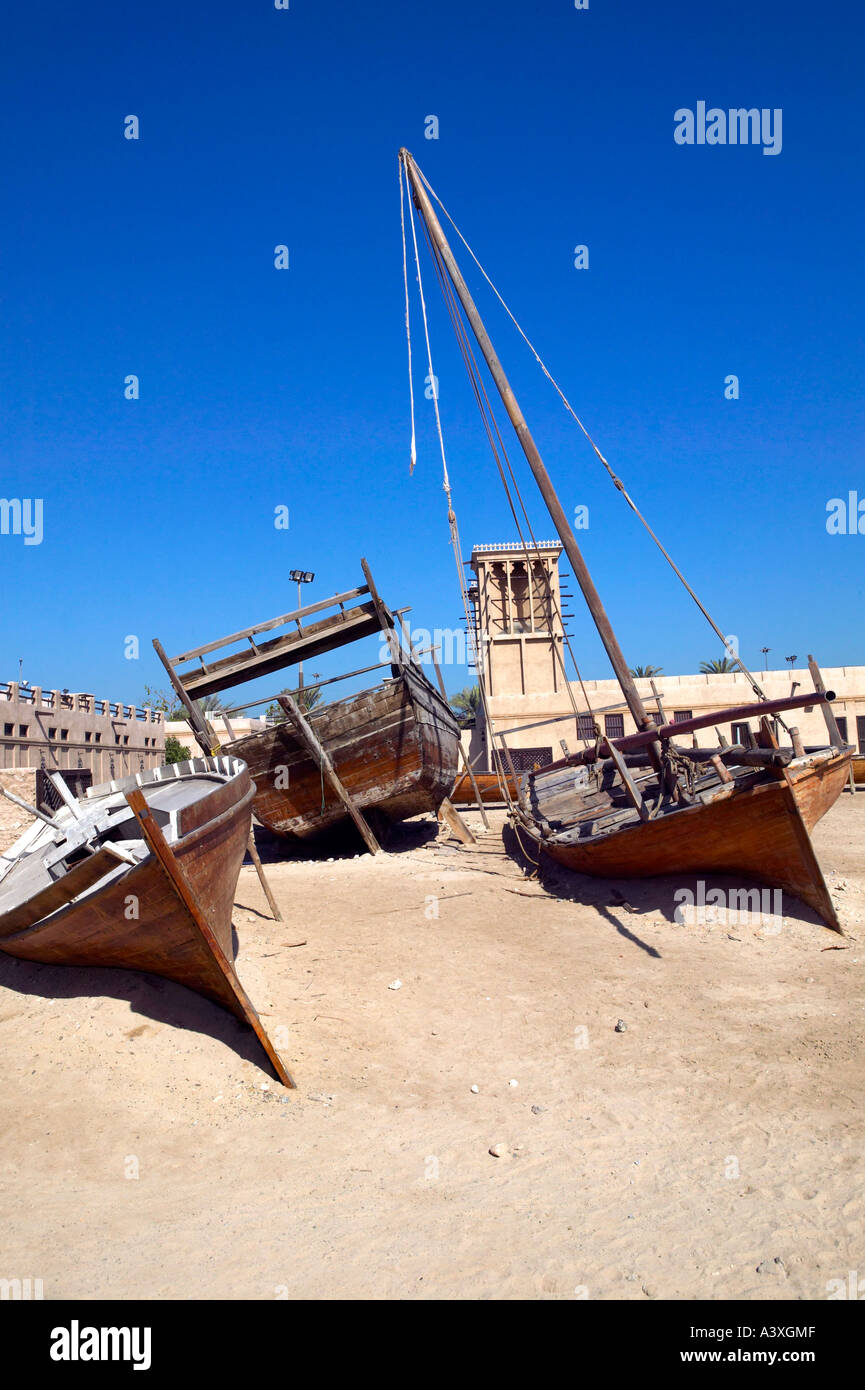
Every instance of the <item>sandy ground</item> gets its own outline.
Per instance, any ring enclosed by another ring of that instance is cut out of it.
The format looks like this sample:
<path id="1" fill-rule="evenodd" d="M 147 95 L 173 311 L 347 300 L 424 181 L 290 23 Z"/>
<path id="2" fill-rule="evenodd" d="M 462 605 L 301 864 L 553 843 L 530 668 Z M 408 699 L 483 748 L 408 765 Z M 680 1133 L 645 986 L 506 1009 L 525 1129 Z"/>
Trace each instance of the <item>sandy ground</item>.
<path id="1" fill-rule="evenodd" d="M 237 893 L 238 970 L 295 1074 L 299 1090 L 287 1093 L 265 1069 L 253 1038 L 216 1007 L 177 986 L 138 974 L 35 966 L 0 956 L 2 1277 L 42 1278 L 46 1298 L 575 1298 L 609 1299 L 826 1298 L 828 1282 L 865 1268 L 865 1186 L 862 1175 L 865 1026 L 865 794 L 845 795 L 816 831 L 816 845 L 849 935 L 840 939 L 790 899 L 780 933 L 770 924 L 676 923 L 671 880 L 614 884 L 564 876 L 542 890 L 504 849 L 500 817 L 474 850 L 436 838 L 435 823 L 414 823 L 400 848 L 384 857 L 268 865 L 286 921 L 270 922 L 253 868 L 243 867 Z"/>

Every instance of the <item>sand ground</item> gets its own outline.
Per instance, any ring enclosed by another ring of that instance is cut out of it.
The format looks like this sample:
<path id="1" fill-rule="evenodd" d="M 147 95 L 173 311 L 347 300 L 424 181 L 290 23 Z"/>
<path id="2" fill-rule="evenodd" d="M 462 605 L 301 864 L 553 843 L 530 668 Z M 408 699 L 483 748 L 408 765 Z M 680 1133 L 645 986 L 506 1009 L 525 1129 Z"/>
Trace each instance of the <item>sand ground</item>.
<path id="1" fill-rule="evenodd" d="M 865 1188 L 862 1171 L 865 1028 L 865 794 L 845 795 L 816 831 L 815 843 L 849 935 L 830 933 L 794 900 L 785 900 L 784 924 L 677 923 L 671 880 L 617 884 L 563 876 L 542 890 L 503 846 L 500 814 L 474 850 L 438 838 L 434 822 L 414 822 L 399 849 L 385 857 L 271 863 L 267 868 L 286 921 L 272 923 L 252 867 L 241 870 L 235 915 L 239 974 L 294 1072 L 299 1090 L 289 1094 L 267 1072 L 252 1036 L 208 1001 L 152 976 L 29 965 L 0 956 L 0 1025 L 4 1075 L 0 1108 L 1 1276 L 42 1278 L 46 1298 L 373 1298 L 825 1299 L 829 1282 L 865 1268 Z"/>

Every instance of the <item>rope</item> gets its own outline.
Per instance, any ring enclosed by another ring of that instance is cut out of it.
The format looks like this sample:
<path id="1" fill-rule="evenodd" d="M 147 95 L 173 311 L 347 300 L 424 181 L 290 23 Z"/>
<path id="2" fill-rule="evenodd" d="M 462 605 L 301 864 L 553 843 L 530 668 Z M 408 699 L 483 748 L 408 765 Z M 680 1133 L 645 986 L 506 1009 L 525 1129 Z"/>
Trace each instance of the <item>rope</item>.
<path id="1" fill-rule="evenodd" d="M 531 341 L 524 331 L 445 206 L 422 172 L 418 169 L 418 174 L 427 190 L 440 207 L 471 257 L 533 355 L 544 374 L 557 392 L 565 407 L 580 429 L 614 484 L 646 530 L 724 646 L 748 680 L 755 694 L 763 701 L 767 698 L 759 683 L 738 654 L 731 652 L 725 635 L 707 610 L 626 489 L 622 479 L 618 477 L 579 417 Z M 778 720 L 787 729 L 783 719 Z"/>

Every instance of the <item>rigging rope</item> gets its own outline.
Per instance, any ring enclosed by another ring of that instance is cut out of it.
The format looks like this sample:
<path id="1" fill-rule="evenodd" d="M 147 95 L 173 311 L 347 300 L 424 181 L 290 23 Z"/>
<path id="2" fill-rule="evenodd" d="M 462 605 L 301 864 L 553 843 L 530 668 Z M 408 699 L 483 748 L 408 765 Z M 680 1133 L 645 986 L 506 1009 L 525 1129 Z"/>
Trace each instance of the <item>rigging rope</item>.
<path id="1" fill-rule="evenodd" d="M 626 489 L 622 479 L 618 477 L 586 428 L 536 349 L 524 331 L 445 206 L 422 172 L 416 169 L 427 190 L 441 208 L 459 238 L 533 355 L 541 369 L 560 397 L 565 407 L 580 429 L 617 489 L 622 495 L 716 634 L 729 654 L 747 678 L 755 694 L 763 701 L 767 698 L 759 683 L 738 654 L 731 651 L 727 638 L 703 604 Z M 778 720 L 787 729 L 783 719 Z"/>

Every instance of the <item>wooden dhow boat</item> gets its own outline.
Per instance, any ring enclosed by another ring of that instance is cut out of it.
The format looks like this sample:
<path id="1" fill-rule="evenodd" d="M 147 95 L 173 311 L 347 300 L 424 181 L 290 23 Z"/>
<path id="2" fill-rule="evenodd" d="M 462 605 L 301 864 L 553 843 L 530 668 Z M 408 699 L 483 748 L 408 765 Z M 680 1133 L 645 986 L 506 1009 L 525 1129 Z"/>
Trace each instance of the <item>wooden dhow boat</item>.
<path id="1" fill-rule="evenodd" d="M 810 658 L 815 693 L 768 701 L 758 683 L 695 594 L 596 445 L 408 151 L 399 151 L 401 187 L 406 192 L 430 374 L 434 380 L 414 213 L 419 212 L 438 279 L 526 556 L 526 575 L 539 550 L 470 339 L 473 334 L 561 542 L 612 667 L 637 733 L 605 738 L 592 708 L 574 708 L 577 736 L 585 747 L 521 778 L 509 812 L 518 832 L 527 832 L 537 849 L 573 871 L 607 877 L 633 877 L 706 872 L 742 875 L 788 890 L 813 908 L 829 927 L 842 930 L 809 837 L 811 828 L 835 801 L 850 776 L 851 747 L 841 738 L 816 663 Z M 644 703 L 565 512 L 442 227 L 433 199 L 451 224 L 608 473 L 749 682 L 758 702 L 671 724 Z M 730 747 L 719 734 L 717 748 L 683 747 L 682 736 L 732 719 L 744 725 L 753 718 L 759 726 L 747 746 Z M 783 714 L 808 705 L 822 708 L 830 736 L 828 746 L 806 755 L 797 728 L 785 726 Z M 506 740 L 487 715 L 498 787 L 510 791 L 509 775 L 516 780 Z M 434 398 L 452 535 L 458 566 L 457 530 L 437 402 Z M 487 711 L 482 662 L 476 661 L 483 707 Z M 477 623 L 462 585 L 469 632 Z M 411 363 L 408 274 L 406 270 L 406 319 Z M 785 728 L 791 746 L 779 748 L 777 726 Z M 548 578 L 543 579 L 547 606 L 555 603 Z M 404 264 L 406 260 L 406 199 L 403 204 Z"/>
<path id="2" fill-rule="evenodd" d="M 61 965 L 115 967 L 152 973 L 181 984 L 221 1005 L 253 1030 L 282 1084 L 292 1088 L 294 1084 L 236 974 L 232 936 L 232 911 L 235 890 L 250 831 L 254 788 L 246 765 L 239 759 L 223 756 L 178 762 L 91 788 L 83 799 L 73 797 L 59 773 L 51 777 L 65 804 L 51 817 L 13 797 L 36 817 L 34 823 L 0 859 L 0 950 L 19 959 Z"/>
<path id="3" fill-rule="evenodd" d="M 460 753 L 460 727 L 443 694 L 428 679 L 400 621 L 408 609 L 390 610 L 381 600 L 364 559 L 364 585 L 169 658 L 157 638 L 153 642 L 201 749 L 240 756 L 248 765 L 256 786 L 254 808 L 258 821 L 278 834 L 307 841 L 352 821 L 371 853 L 380 850 L 379 837 L 389 824 L 424 812 L 456 814 L 447 799 L 456 775 Z M 332 703 L 305 709 L 308 687 L 301 686 L 207 717 L 197 703 L 201 697 L 236 687 L 259 676 L 311 658 L 373 634 L 383 637 L 391 665 L 379 663 L 316 683 L 316 691 L 338 681 L 389 669 L 389 676 L 374 687 Z M 264 704 L 279 704 L 285 719 L 261 731 L 236 738 L 230 721 L 233 714 Z M 227 731 L 222 737 L 213 726 L 219 716 Z"/>

